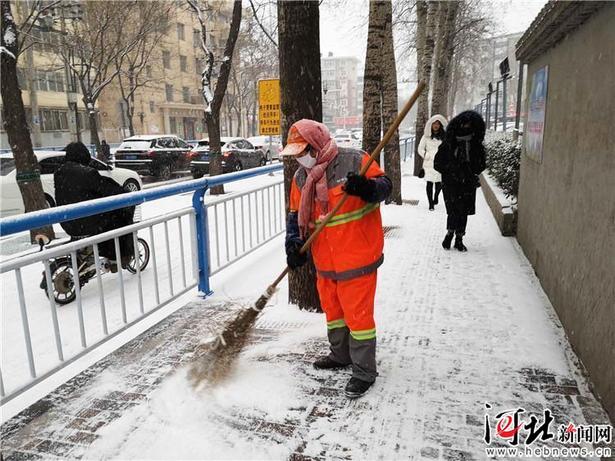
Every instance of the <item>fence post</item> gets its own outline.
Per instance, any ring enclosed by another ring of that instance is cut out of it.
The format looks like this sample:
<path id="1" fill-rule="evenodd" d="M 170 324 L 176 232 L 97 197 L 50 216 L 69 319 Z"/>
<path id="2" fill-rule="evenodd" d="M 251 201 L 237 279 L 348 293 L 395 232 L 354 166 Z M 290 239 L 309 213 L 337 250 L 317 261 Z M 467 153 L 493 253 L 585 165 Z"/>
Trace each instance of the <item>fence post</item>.
<path id="1" fill-rule="evenodd" d="M 204 188 L 196 190 L 193 194 L 192 204 L 195 211 L 197 245 L 198 267 L 198 285 L 199 293 L 203 296 L 208 296 L 212 294 L 209 283 L 209 274 L 210 270 L 209 266 L 208 229 L 208 222 L 207 209 L 204 204 L 204 196 L 209 186 L 205 186 Z"/>

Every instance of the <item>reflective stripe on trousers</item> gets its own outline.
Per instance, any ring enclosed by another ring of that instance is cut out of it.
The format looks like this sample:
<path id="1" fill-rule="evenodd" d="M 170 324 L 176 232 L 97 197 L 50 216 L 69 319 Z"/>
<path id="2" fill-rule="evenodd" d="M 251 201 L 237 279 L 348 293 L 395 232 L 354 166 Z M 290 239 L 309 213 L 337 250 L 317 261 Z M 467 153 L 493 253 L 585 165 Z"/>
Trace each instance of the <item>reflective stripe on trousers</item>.
<path id="1" fill-rule="evenodd" d="M 376 329 L 373 316 L 374 300 L 377 276 L 376 271 L 366 275 L 349 280 L 340 281 L 319 277 L 317 283 L 320 299 L 327 318 L 327 326 L 331 352 L 330 357 L 337 362 L 346 364 L 353 363 L 353 376 L 366 381 L 374 381 L 377 375 L 375 355 L 376 347 Z"/>

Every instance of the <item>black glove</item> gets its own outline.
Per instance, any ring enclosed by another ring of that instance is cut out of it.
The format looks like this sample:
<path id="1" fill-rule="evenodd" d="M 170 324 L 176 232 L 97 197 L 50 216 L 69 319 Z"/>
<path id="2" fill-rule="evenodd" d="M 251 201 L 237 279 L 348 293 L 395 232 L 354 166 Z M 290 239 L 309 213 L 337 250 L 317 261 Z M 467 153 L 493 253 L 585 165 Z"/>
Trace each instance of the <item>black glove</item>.
<path id="1" fill-rule="evenodd" d="M 369 201 L 374 194 L 376 186 L 375 186 L 374 182 L 368 179 L 364 175 L 359 175 L 353 172 L 347 173 L 347 180 L 344 187 L 344 191 L 348 193 L 349 195 L 358 196 L 365 201 Z"/>
<path id="2" fill-rule="evenodd" d="M 291 269 L 295 269 L 304 265 L 307 261 L 307 253 L 300 253 L 300 251 L 302 244 L 298 243 L 287 248 L 287 264 Z"/>

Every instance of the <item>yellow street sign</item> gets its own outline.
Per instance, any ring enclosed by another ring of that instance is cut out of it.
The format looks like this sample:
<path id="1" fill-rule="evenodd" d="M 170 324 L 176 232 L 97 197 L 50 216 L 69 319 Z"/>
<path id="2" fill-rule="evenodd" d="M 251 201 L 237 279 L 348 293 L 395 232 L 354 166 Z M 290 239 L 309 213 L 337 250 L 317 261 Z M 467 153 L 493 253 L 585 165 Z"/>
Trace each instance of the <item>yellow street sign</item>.
<path id="1" fill-rule="evenodd" d="M 280 90 L 279 79 L 258 80 L 259 112 L 259 135 L 280 135 Z"/>

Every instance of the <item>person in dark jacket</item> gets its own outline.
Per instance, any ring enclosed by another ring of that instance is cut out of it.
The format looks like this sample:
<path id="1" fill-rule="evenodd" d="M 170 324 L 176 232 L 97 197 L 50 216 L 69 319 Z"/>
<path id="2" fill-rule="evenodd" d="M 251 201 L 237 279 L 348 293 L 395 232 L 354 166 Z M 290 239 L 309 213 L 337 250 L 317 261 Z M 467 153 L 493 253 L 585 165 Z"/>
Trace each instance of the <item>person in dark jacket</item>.
<path id="1" fill-rule="evenodd" d="M 434 169 L 441 173 L 443 192 L 447 214 L 447 232 L 442 244 L 443 248 L 449 249 L 454 235 L 455 237 L 455 248 L 460 251 L 468 251 L 462 240 L 465 234 L 468 215 L 475 214 L 476 189 L 479 185 L 478 175 L 485 169 L 485 150 L 483 144 L 485 133 L 485 123 L 480 114 L 474 111 L 464 111 L 452 119 L 448 125 L 445 140 L 439 147 L 434 160 Z"/>
<path id="2" fill-rule="evenodd" d="M 76 203 L 124 193 L 124 189 L 112 179 L 101 175 L 96 169 L 89 166 L 91 159 L 90 152 L 82 142 L 75 142 L 67 145 L 65 149 L 66 153 L 65 162 L 54 174 L 55 199 L 58 206 Z M 62 227 L 71 237 L 79 237 L 95 235 L 131 224 L 133 220 L 134 206 L 60 223 Z M 119 237 L 122 267 L 126 267 L 134 253 L 132 233 Z M 110 240 L 99 244 L 99 253 L 112 261 L 116 260 L 114 241 Z"/>
<path id="3" fill-rule="evenodd" d="M 106 140 L 102 140 L 101 145 L 101 149 L 98 155 L 98 159 L 106 163 L 110 163 L 111 161 L 111 154 L 110 147 L 107 143 Z"/>

